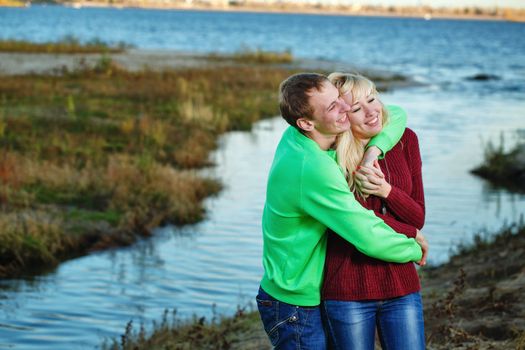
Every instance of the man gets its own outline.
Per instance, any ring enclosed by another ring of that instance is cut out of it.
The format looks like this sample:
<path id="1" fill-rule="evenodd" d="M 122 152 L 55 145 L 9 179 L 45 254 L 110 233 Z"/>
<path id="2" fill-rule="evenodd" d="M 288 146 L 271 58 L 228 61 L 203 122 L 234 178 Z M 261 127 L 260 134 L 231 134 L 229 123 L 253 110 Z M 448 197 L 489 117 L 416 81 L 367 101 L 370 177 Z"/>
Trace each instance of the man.
<path id="1" fill-rule="evenodd" d="M 326 229 L 330 228 L 365 254 L 382 260 L 402 263 L 414 261 L 424 264 L 428 247 L 422 236 L 418 236 L 421 246 L 415 240 L 396 233 L 381 220 L 358 204 L 348 187 L 347 183 L 335 159 L 335 151 L 331 150 L 337 135 L 351 128 L 346 113 L 351 109 L 339 95 L 338 91 L 325 76 L 313 73 L 301 73 L 289 77 L 280 85 L 280 108 L 282 116 L 291 126 L 285 131 L 277 149 L 269 176 L 266 201 L 263 216 L 263 264 L 265 271 L 257 299 L 258 308 L 266 331 L 273 345 L 278 349 L 324 349 L 326 342 L 320 315 L 320 293 L 326 250 Z M 368 144 L 373 146 L 372 155 L 391 149 L 398 141 L 404 129 L 404 112 L 399 108 L 390 108 L 391 125 Z"/>

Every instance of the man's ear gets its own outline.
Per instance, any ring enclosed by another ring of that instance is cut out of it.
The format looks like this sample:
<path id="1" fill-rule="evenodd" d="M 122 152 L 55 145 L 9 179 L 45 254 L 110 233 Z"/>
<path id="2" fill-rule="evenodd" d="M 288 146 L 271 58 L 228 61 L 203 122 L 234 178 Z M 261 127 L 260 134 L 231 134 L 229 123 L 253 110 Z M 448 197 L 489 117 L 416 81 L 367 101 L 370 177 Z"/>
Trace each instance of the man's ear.
<path id="1" fill-rule="evenodd" d="M 296 123 L 299 128 L 307 132 L 311 131 L 313 130 L 315 126 L 313 121 L 309 119 L 302 117 L 297 119 Z"/>

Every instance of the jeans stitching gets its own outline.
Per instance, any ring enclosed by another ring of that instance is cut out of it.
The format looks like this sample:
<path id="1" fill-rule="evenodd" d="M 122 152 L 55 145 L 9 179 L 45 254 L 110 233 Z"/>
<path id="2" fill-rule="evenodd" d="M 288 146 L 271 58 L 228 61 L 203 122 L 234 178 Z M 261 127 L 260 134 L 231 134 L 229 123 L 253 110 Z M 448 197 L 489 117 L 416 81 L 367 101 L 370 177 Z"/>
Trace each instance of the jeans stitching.
<path id="1" fill-rule="evenodd" d="M 298 313 L 297 311 L 292 314 L 286 318 L 282 320 L 278 320 L 280 319 L 279 311 L 279 307 L 280 303 L 279 302 L 275 302 L 276 306 L 276 317 L 275 321 L 276 323 L 268 332 L 269 336 L 275 333 L 279 334 L 279 327 L 288 322 L 294 318 L 294 316 L 297 317 Z M 298 323 L 294 321 L 293 325 L 294 331 L 294 333 L 297 333 L 297 329 L 296 324 Z"/>
<path id="2" fill-rule="evenodd" d="M 279 322 L 273 327 L 272 328 L 269 332 L 269 334 L 273 333 L 275 329 L 287 322 L 289 322 L 289 321 L 293 316 L 293 315 Z"/>
<path id="3" fill-rule="evenodd" d="M 256 297 L 257 298 L 255 298 L 258 303 L 259 304 L 263 304 L 264 308 L 268 308 L 268 305 L 264 305 L 264 302 L 271 302 L 271 306 L 269 307 L 274 310 L 273 314 L 274 312 L 275 318 L 271 321 L 277 323 L 270 330 L 266 331 L 266 326 L 263 321 L 263 323 L 264 329 L 267 334 L 270 341 L 271 341 L 272 345 L 274 345 L 273 343 L 277 344 L 279 340 L 279 335 L 278 326 L 282 324 L 284 322 L 278 322 L 279 320 L 279 302 L 275 300 L 272 300 L 264 299 Z M 275 336 L 275 341 L 272 341 L 272 336 Z"/>
<path id="4" fill-rule="evenodd" d="M 298 313 L 298 308 L 296 307 L 298 318 L 298 320 L 293 324 L 294 332 L 296 339 L 296 349 L 299 350 L 301 349 L 300 340 L 299 324 L 300 320 L 299 315 L 300 317 L 299 311 Z"/>
<path id="5" fill-rule="evenodd" d="M 256 299 L 259 303 L 259 311 L 261 314 L 271 312 L 273 314 L 268 321 L 272 320 L 274 324 L 268 332 L 266 332 L 274 348 L 279 348 L 284 340 L 282 337 L 286 333 L 286 338 L 290 341 L 295 338 L 295 348 L 298 350 L 304 349 L 304 347 L 309 345 L 307 340 L 304 346 L 302 344 L 303 334 L 306 328 L 308 322 L 312 319 L 314 310 L 313 309 L 305 308 L 299 306 L 282 303 L 274 299 L 270 298 L 262 298 L 256 297 Z M 282 320 L 282 316 L 287 317 Z"/>
<path id="6" fill-rule="evenodd" d="M 297 339 L 297 350 L 301 350 L 301 334 L 303 334 L 304 329 L 306 326 L 307 321 L 308 323 L 308 316 L 309 310 L 303 309 L 302 310 L 304 315 L 304 320 L 301 320 L 301 318 L 298 318 L 298 323 L 294 326 L 298 329 L 296 329 Z M 299 312 L 298 313 L 298 315 L 302 315 Z M 299 308 L 296 310 L 299 311 Z"/>
<path id="7" fill-rule="evenodd" d="M 280 303 L 276 301 L 274 301 L 275 305 L 275 319 L 276 325 L 268 332 L 268 336 L 271 337 L 271 336 L 275 331 L 275 343 L 278 344 L 279 342 L 279 331 L 277 327 L 280 325 L 279 320 L 279 315 L 280 307 L 279 309 Z"/>

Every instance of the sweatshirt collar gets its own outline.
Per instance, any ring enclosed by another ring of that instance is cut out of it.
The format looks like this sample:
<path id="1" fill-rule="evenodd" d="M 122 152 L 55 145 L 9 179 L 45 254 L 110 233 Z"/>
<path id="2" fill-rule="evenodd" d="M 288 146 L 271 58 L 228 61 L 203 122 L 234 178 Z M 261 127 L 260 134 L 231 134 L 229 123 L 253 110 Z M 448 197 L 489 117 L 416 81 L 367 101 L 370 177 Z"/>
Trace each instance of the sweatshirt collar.
<path id="1" fill-rule="evenodd" d="M 326 154 L 335 159 L 336 153 L 334 149 L 322 150 L 316 142 L 300 132 L 295 128 L 289 125 L 287 132 L 291 134 L 293 141 L 298 143 L 310 151 L 319 152 Z"/>

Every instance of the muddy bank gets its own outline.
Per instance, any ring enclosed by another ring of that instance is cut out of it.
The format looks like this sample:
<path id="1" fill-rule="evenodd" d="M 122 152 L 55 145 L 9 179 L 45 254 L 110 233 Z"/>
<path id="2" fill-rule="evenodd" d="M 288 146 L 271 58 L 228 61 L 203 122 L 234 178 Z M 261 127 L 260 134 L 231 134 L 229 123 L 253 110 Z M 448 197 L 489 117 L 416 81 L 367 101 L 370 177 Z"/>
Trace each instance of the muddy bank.
<path id="1" fill-rule="evenodd" d="M 523 299 L 525 292 L 525 228 L 523 224 L 519 230 L 516 227 L 505 229 L 493 240 L 483 235 L 477 237 L 475 246 L 468 248 L 460 248 L 447 264 L 438 267 L 422 269 L 422 280 L 425 309 L 425 322 L 429 348 L 440 349 L 525 349 L 525 303 Z"/>

